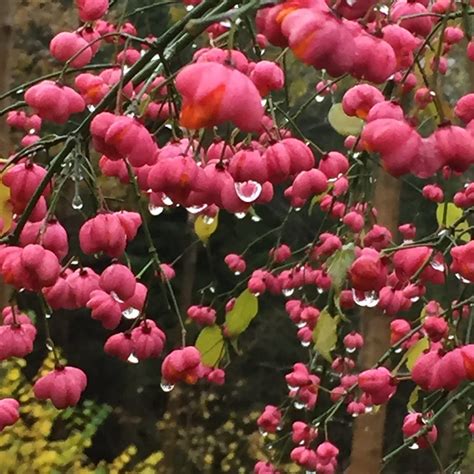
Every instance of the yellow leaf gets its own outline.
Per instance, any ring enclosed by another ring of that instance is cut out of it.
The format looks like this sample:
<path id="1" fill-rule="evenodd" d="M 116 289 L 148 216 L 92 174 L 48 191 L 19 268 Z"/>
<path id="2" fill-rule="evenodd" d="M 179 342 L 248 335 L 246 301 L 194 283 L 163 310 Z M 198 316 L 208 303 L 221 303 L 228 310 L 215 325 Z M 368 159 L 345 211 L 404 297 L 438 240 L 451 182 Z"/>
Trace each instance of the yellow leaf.
<path id="1" fill-rule="evenodd" d="M 6 233 L 10 228 L 12 224 L 13 218 L 13 214 L 12 207 L 10 201 L 10 189 L 1 182 L 1 174 L 0 176 L 0 217 L 3 221 L 3 229 L 0 229 L 0 234 Z"/>
<path id="2" fill-rule="evenodd" d="M 258 311 L 258 298 L 248 290 L 244 290 L 237 298 L 231 311 L 226 314 L 226 328 L 230 336 L 233 337 L 237 336 L 245 331 L 248 327 L 250 323 L 255 317 Z"/>
<path id="3" fill-rule="evenodd" d="M 441 203 L 437 205 L 436 215 L 438 224 L 442 227 L 451 227 L 457 222 L 455 234 L 457 236 L 462 240 L 466 242 L 471 240 L 469 232 L 464 232 L 470 227 L 466 220 L 459 222 L 463 215 L 463 210 L 459 208 L 453 203 Z"/>
<path id="4" fill-rule="evenodd" d="M 209 367 L 216 367 L 224 354 L 225 345 L 221 329 L 216 324 L 203 329 L 200 333 L 195 344 L 196 348 L 200 351 L 202 363 Z"/>
<path id="5" fill-rule="evenodd" d="M 337 342 L 337 331 L 338 319 L 331 317 L 326 307 L 320 314 L 313 332 L 313 340 L 317 351 L 328 361 L 332 361 L 331 352 Z"/>
<path id="6" fill-rule="evenodd" d="M 407 351 L 406 356 L 407 361 L 406 362 L 407 367 L 411 372 L 417 360 L 422 355 L 425 350 L 429 348 L 429 340 L 426 338 L 422 338 Z"/>
<path id="7" fill-rule="evenodd" d="M 328 115 L 328 121 L 334 130 L 341 135 L 346 136 L 353 135 L 357 135 L 361 132 L 363 125 L 364 121 L 357 117 L 353 117 L 346 115 L 342 107 L 342 103 L 336 103 L 330 108 Z"/>
<path id="8" fill-rule="evenodd" d="M 418 385 L 412 392 L 410 395 L 407 405 L 407 411 L 409 411 L 409 412 L 414 410 L 414 407 L 417 402 L 419 398 L 419 392 L 420 388 Z"/>
<path id="9" fill-rule="evenodd" d="M 208 241 L 210 237 L 216 230 L 218 226 L 218 214 L 214 218 L 210 218 L 207 216 L 203 216 L 201 215 L 196 218 L 195 222 L 194 227 L 195 232 L 198 237 L 204 244 Z"/>

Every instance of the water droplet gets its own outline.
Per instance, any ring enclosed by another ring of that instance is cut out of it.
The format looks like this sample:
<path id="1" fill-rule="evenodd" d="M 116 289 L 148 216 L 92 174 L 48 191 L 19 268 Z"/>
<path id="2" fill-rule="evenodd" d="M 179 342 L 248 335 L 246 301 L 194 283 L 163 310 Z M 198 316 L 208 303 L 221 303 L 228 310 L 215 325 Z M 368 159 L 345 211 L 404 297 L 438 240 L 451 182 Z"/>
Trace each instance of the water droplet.
<path id="1" fill-rule="evenodd" d="M 287 384 L 288 390 L 291 391 L 297 391 L 299 387 L 296 387 L 289 384 Z"/>
<path id="2" fill-rule="evenodd" d="M 33 129 L 31 129 L 27 132 L 31 135 L 34 135 L 36 132 L 36 130 L 32 128 Z"/>
<path id="3" fill-rule="evenodd" d="M 132 353 L 131 353 L 128 358 L 127 361 L 132 364 L 137 364 L 139 363 L 139 359 Z"/>
<path id="4" fill-rule="evenodd" d="M 461 281 L 462 283 L 466 283 L 467 284 L 471 283 L 471 281 L 466 279 L 461 275 L 458 273 L 455 274 L 455 275 L 457 279 Z"/>
<path id="5" fill-rule="evenodd" d="M 302 208 L 301 207 L 297 207 L 295 208 L 294 209 L 295 212 L 300 212 Z"/>
<path id="6" fill-rule="evenodd" d="M 46 342 L 46 344 L 45 345 L 48 351 L 53 351 L 53 346 L 50 342 Z"/>
<path id="7" fill-rule="evenodd" d="M 71 261 L 71 265 L 75 266 L 79 264 L 79 260 L 76 259 Z"/>
<path id="8" fill-rule="evenodd" d="M 256 215 L 252 215 L 251 219 L 253 220 L 251 221 L 258 222 L 262 221 L 262 218 L 260 216 Z"/>
<path id="9" fill-rule="evenodd" d="M 354 418 L 356 418 L 360 415 L 357 413 L 353 413 L 352 416 Z"/>
<path id="10" fill-rule="evenodd" d="M 298 401 L 295 401 L 294 404 L 293 404 L 296 409 L 300 410 L 305 408 L 305 404 L 302 403 Z"/>
<path id="11" fill-rule="evenodd" d="M 366 406 L 364 411 L 365 411 L 366 414 L 371 414 L 373 411 L 373 406 Z"/>
<path id="12" fill-rule="evenodd" d="M 214 285 L 212 285 L 209 287 L 209 291 L 214 294 L 216 290 Z"/>
<path id="13" fill-rule="evenodd" d="M 238 276 L 242 273 L 239 271 L 235 271 L 234 274 L 236 276 Z"/>
<path id="14" fill-rule="evenodd" d="M 377 305 L 379 301 L 378 292 L 374 291 L 365 292 L 361 292 L 353 289 L 353 296 L 354 302 L 358 305 L 362 307 L 367 307 L 372 308 Z"/>
<path id="15" fill-rule="evenodd" d="M 234 214 L 237 219 L 241 219 L 240 220 L 245 218 L 246 214 L 245 212 L 239 212 Z"/>
<path id="16" fill-rule="evenodd" d="M 306 348 L 310 346 L 310 341 L 301 341 L 301 346 L 305 348 Z"/>
<path id="17" fill-rule="evenodd" d="M 271 444 L 267 444 L 266 447 L 268 450 L 272 450 L 273 448 L 273 444 L 269 443 Z"/>
<path id="18" fill-rule="evenodd" d="M 189 213 L 193 214 L 197 214 L 199 213 L 208 207 L 207 203 L 202 205 L 197 205 L 189 207 L 186 207 L 186 209 Z"/>
<path id="19" fill-rule="evenodd" d="M 325 291 L 321 288 L 319 287 L 318 286 L 316 290 L 318 294 L 323 294 L 324 292 Z"/>
<path id="20" fill-rule="evenodd" d="M 387 15 L 388 15 L 389 11 L 389 9 L 387 5 L 380 5 L 378 9 L 382 14 Z M 354 0 L 354 4 L 356 3 Z"/>
<path id="21" fill-rule="evenodd" d="M 140 315 L 140 311 L 138 309 L 131 307 L 129 307 L 122 312 L 122 316 L 126 319 L 131 320 L 135 319 Z"/>
<path id="22" fill-rule="evenodd" d="M 50 313 L 45 313 L 45 317 L 46 319 L 50 319 L 52 316 L 52 314 Z"/>
<path id="23" fill-rule="evenodd" d="M 321 95 L 317 94 L 319 95 L 316 95 L 315 100 L 318 103 L 320 103 L 324 101 L 325 97 L 326 96 Z"/>
<path id="24" fill-rule="evenodd" d="M 16 94 L 20 95 L 24 93 L 24 89 L 23 88 L 19 89 L 16 93 Z"/>
<path id="25" fill-rule="evenodd" d="M 393 351 L 398 354 L 402 352 L 402 348 L 400 347 L 399 347 Z"/>
<path id="26" fill-rule="evenodd" d="M 210 216 L 205 215 L 203 218 L 203 222 L 207 225 L 211 225 L 214 222 L 215 218 Z"/>
<path id="27" fill-rule="evenodd" d="M 243 182 L 238 182 L 234 183 L 235 190 L 237 195 L 243 202 L 250 203 L 255 201 L 261 195 L 262 189 L 262 185 L 255 181 L 250 180 Z"/>
<path id="28" fill-rule="evenodd" d="M 96 108 L 94 105 L 90 104 L 87 107 L 87 108 L 90 112 L 94 112 Z"/>
<path id="29" fill-rule="evenodd" d="M 287 288 L 282 290 L 282 294 L 286 297 L 288 297 L 292 296 L 295 290 L 293 289 L 295 288 Z"/>
<path id="30" fill-rule="evenodd" d="M 413 450 L 417 450 L 419 449 L 419 445 L 416 443 L 414 443 L 410 445 L 409 448 L 409 449 Z"/>
<path id="31" fill-rule="evenodd" d="M 161 389 L 165 392 L 170 392 L 173 390 L 174 386 L 175 385 L 170 383 L 164 379 L 163 378 L 160 384 Z"/>
<path id="32" fill-rule="evenodd" d="M 419 301 L 420 297 L 419 296 L 415 296 L 411 298 L 410 301 L 414 303 L 418 301 Z"/>
<path id="33" fill-rule="evenodd" d="M 162 196 L 162 202 L 167 206 L 172 206 L 174 203 L 172 199 L 168 196 L 164 194 Z"/>
<path id="34" fill-rule="evenodd" d="M 443 236 L 448 234 L 450 232 L 446 229 L 443 229 L 439 231 L 437 235 L 438 236 Z"/>
<path id="35" fill-rule="evenodd" d="M 119 298 L 117 294 L 113 291 L 111 291 L 110 294 L 115 301 L 119 303 L 124 303 L 124 301 Z"/>
<path id="36" fill-rule="evenodd" d="M 261 102 L 262 107 L 263 107 L 265 108 L 267 104 L 267 103 L 266 99 L 262 99 Z"/>
<path id="37" fill-rule="evenodd" d="M 354 353 L 356 350 L 356 348 L 346 348 L 346 352 L 349 353 Z"/>
<path id="38" fill-rule="evenodd" d="M 149 203 L 148 208 L 149 211 L 152 216 L 157 216 L 163 213 L 164 209 L 163 207 L 153 205 L 152 203 Z"/>
<path id="39" fill-rule="evenodd" d="M 190 12 L 191 11 L 195 8 L 194 7 L 193 5 L 188 5 L 184 8 L 186 8 L 186 11 Z"/>
<path id="40" fill-rule="evenodd" d="M 83 207 L 83 202 L 81 196 L 77 193 L 76 193 L 73 198 L 72 203 L 72 208 L 75 210 L 81 210 Z"/>
<path id="41" fill-rule="evenodd" d="M 300 322 L 296 324 L 296 325 L 298 329 L 300 329 L 307 326 L 307 322 L 303 321 Z"/>
<path id="42" fill-rule="evenodd" d="M 259 427 L 259 431 L 261 435 L 261 436 L 265 437 L 269 434 L 261 427 Z"/>
<path id="43" fill-rule="evenodd" d="M 444 268 L 444 263 L 440 262 L 436 260 L 434 260 L 430 262 L 431 267 L 435 270 L 437 271 L 444 272 L 445 266 Z"/>

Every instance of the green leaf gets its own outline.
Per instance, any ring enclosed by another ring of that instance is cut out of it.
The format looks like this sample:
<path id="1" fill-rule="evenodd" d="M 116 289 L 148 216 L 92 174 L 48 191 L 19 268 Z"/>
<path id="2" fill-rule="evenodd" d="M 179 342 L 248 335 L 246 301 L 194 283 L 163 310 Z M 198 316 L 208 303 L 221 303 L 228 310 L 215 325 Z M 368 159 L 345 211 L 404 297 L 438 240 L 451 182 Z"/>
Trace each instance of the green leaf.
<path id="1" fill-rule="evenodd" d="M 240 294 L 237 298 L 233 307 L 226 315 L 226 326 L 228 333 L 231 337 L 237 336 L 245 331 L 248 327 L 250 323 L 255 317 L 258 311 L 258 298 L 247 289 Z"/>
<path id="2" fill-rule="evenodd" d="M 409 411 L 409 412 L 414 410 L 414 407 L 417 402 L 419 398 L 419 392 L 420 388 L 418 385 L 412 392 L 410 395 L 407 405 L 407 411 Z"/>
<path id="3" fill-rule="evenodd" d="M 225 344 L 221 329 L 216 325 L 205 327 L 200 333 L 195 344 L 196 348 L 200 351 L 203 364 L 209 367 L 216 367 L 224 354 Z"/>
<path id="4" fill-rule="evenodd" d="M 355 247 L 353 243 L 348 243 L 332 255 L 327 262 L 328 274 L 330 275 L 333 287 L 337 290 L 340 290 L 346 278 L 348 269 L 349 269 L 355 259 Z"/>
<path id="5" fill-rule="evenodd" d="M 436 215 L 437 221 L 440 227 L 450 227 L 454 225 L 458 220 L 462 218 L 463 214 L 463 210 L 459 208 L 453 203 L 441 203 L 437 205 Z M 471 240 L 469 233 L 467 232 L 463 234 L 469 227 L 469 225 L 466 220 L 458 223 L 456 226 L 455 236 L 459 236 L 460 239 L 467 242 Z"/>
<path id="6" fill-rule="evenodd" d="M 411 372 L 417 360 L 422 355 L 425 350 L 429 348 L 429 341 L 426 337 L 421 339 L 408 350 L 406 354 L 406 363 L 407 367 Z"/>
<path id="7" fill-rule="evenodd" d="M 199 215 L 196 219 L 194 225 L 194 229 L 196 234 L 201 241 L 206 244 L 210 237 L 216 230 L 218 226 L 218 215 L 211 219 L 206 216 Z"/>
<path id="8" fill-rule="evenodd" d="M 338 134 L 345 136 L 354 135 L 358 135 L 361 131 L 364 123 L 362 119 L 355 117 L 348 116 L 343 110 L 341 103 L 333 104 L 328 114 L 328 122 Z"/>
<path id="9" fill-rule="evenodd" d="M 330 353 L 337 343 L 337 334 L 338 318 L 333 318 L 325 308 L 320 314 L 313 332 L 313 340 L 317 351 L 328 361 L 333 361 Z"/>

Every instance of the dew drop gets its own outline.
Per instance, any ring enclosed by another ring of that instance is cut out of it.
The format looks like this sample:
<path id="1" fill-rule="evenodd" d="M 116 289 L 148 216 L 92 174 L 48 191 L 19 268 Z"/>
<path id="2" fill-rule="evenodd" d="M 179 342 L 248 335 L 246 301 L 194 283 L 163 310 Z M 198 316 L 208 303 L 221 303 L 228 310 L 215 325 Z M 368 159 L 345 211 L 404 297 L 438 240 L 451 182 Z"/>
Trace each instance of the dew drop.
<path id="1" fill-rule="evenodd" d="M 241 219 L 240 220 L 245 218 L 246 214 L 245 212 L 239 212 L 234 214 L 237 219 Z"/>
<path id="2" fill-rule="evenodd" d="M 318 294 L 323 294 L 324 292 L 325 291 L 321 288 L 319 287 L 318 286 L 316 290 Z"/>
<path id="3" fill-rule="evenodd" d="M 287 384 L 288 390 L 290 391 L 294 391 L 298 390 L 299 387 L 296 387 L 289 384 Z"/>
<path id="4" fill-rule="evenodd" d="M 235 276 L 239 276 L 241 273 L 242 272 L 236 271 L 234 273 Z"/>
<path id="5" fill-rule="evenodd" d="M 272 450 L 273 448 L 273 444 L 269 443 L 271 444 L 267 444 L 266 447 L 268 450 Z"/>
<path id="6" fill-rule="evenodd" d="M 24 89 L 20 89 L 15 93 L 18 95 L 20 95 L 24 93 Z"/>
<path id="7" fill-rule="evenodd" d="M 157 216 L 163 213 L 164 209 L 163 207 L 153 205 L 152 203 L 149 203 L 148 208 L 149 211 L 152 216 Z"/>
<path id="8" fill-rule="evenodd" d="M 133 353 L 131 353 L 128 358 L 127 361 L 132 364 L 138 364 L 139 360 Z"/>
<path id="9" fill-rule="evenodd" d="M 355 302 L 358 306 L 365 307 L 373 308 L 378 304 L 379 300 L 378 292 L 374 291 L 365 292 L 361 292 L 353 289 L 353 298 Z"/>
<path id="10" fill-rule="evenodd" d="M 356 350 L 356 348 L 346 348 L 346 352 L 349 353 L 354 353 Z"/>
<path id="11" fill-rule="evenodd" d="M 237 195 L 243 202 L 250 203 L 255 201 L 261 195 L 262 189 L 262 185 L 255 181 L 250 180 L 243 182 L 238 182 L 234 183 L 235 190 Z"/>
<path id="12" fill-rule="evenodd" d="M 369 414 L 373 412 L 373 406 L 366 406 L 364 411 L 365 411 L 366 414 Z"/>
<path id="13" fill-rule="evenodd" d="M 138 309 L 131 307 L 129 307 L 122 312 L 122 316 L 126 319 L 131 320 L 135 319 L 140 315 L 140 311 Z"/>
<path id="14" fill-rule="evenodd" d="M 111 291 L 110 294 L 115 301 L 119 303 L 124 303 L 124 301 L 120 299 L 118 295 L 113 291 Z"/>
<path id="15" fill-rule="evenodd" d="M 216 290 L 214 285 L 212 285 L 209 287 L 209 291 L 214 294 Z"/>
<path id="16" fill-rule="evenodd" d="M 266 437 L 268 434 L 263 428 L 259 427 L 259 431 L 261 435 L 261 436 Z"/>
<path id="17" fill-rule="evenodd" d="M 322 95 L 318 95 L 320 94 L 316 95 L 315 100 L 318 103 L 320 103 L 324 101 L 325 97 Z"/>
<path id="18" fill-rule="evenodd" d="M 72 208 L 75 210 L 81 210 L 83 207 L 83 202 L 81 196 L 77 193 L 76 193 L 73 198 L 72 203 Z"/>
<path id="19" fill-rule="evenodd" d="M 87 108 L 90 112 L 94 112 L 96 108 L 94 105 L 90 104 L 87 107 Z"/>
<path id="20" fill-rule="evenodd" d="M 466 279 L 461 275 L 458 273 L 455 274 L 455 275 L 457 279 L 461 281 L 463 283 L 467 284 L 471 283 L 471 281 Z"/>
<path id="21" fill-rule="evenodd" d="M 205 215 L 203 218 L 203 222 L 207 225 L 211 225 L 214 222 L 215 218 L 210 216 Z"/>
<path id="22" fill-rule="evenodd" d="M 360 415 L 357 413 L 353 413 L 352 416 L 354 418 L 356 418 Z"/>
<path id="23" fill-rule="evenodd" d="M 434 260 L 430 262 L 431 267 L 435 270 L 438 271 L 443 272 L 445 268 L 443 263 L 442 263 L 438 261 Z"/>
<path id="24" fill-rule="evenodd" d="M 395 352 L 393 353 L 397 353 L 398 354 L 402 352 L 402 348 L 400 347 L 399 347 L 393 351 Z"/>
<path id="25" fill-rule="evenodd" d="M 255 222 L 259 222 L 263 219 L 260 216 L 256 215 L 252 215 L 251 219 L 253 219 L 251 220 Z"/>
<path id="26" fill-rule="evenodd" d="M 294 407 L 298 410 L 304 409 L 305 408 L 305 404 L 298 401 L 295 401 L 293 405 L 294 405 Z"/>
<path id="27" fill-rule="evenodd" d="M 409 449 L 413 450 L 417 450 L 419 449 L 419 445 L 416 443 L 414 443 L 410 445 L 409 448 Z"/>
<path id="28" fill-rule="evenodd" d="M 188 5 L 184 8 L 186 8 L 186 11 L 190 12 L 191 11 L 195 8 L 194 7 L 193 5 Z"/>
<path id="29" fill-rule="evenodd" d="M 292 296 L 295 290 L 293 289 L 295 288 L 287 288 L 282 290 L 282 294 L 286 297 L 288 297 Z"/>
<path id="30" fill-rule="evenodd" d="M 174 386 L 175 385 L 170 383 L 164 379 L 163 378 L 160 384 L 161 389 L 165 392 L 170 392 L 173 390 Z"/>
<path id="31" fill-rule="evenodd" d="M 202 204 L 204 205 L 198 205 L 187 207 L 186 208 L 187 211 L 192 214 L 197 214 L 207 208 L 209 206 L 206 204 Z"/>
<path id="32" fill-rule="evenodd" d="M 307 323 L 303 321 L 300 322 L 296 324 L 296 325 L 298 329 L 299 329 L 303 328 L 307 326 Z"/>
<path id="33" fill-rule="evenodd" d="M 305 348 L 309 347 L 310 346 L 310 342 L 308 341 L 301 341 L 301 346 Z"/>
<path id="34" fill-rule="evenodd" d="M 167 206 L 172 206 L 174 203 L 172 199 L 168 196 L 164 194 L 163 193 L 162 200 L 163 204 L 165 204 Z"/>
<path id="35" fill-rule="evenodd" d="M 51 319 L 52 315 L 51 313 L 45 313 L 45 318 L 47 319 Z"/>
<path id="36" fill-rule="evenodd" d="M 414 303 L 418 301 L 419 301 L 420 297 L 419 296 L 415 296 L 411 298 L 410 301 Z"/>
<path id="37" fill-rule="evenodd" d="M 46 342 L 46 344 L 45 344 L 48 351 L 53 351 L 53 346 L 50 342 Z"/>

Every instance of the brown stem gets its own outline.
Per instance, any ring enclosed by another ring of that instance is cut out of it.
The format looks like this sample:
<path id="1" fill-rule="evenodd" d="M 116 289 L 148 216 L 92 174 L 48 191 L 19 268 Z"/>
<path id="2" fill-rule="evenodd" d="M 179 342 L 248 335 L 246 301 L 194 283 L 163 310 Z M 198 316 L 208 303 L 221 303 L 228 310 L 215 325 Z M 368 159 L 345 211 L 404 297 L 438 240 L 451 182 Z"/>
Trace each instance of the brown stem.
<path id="1" fill-rule="evenodd" d="M 377 473 L 381 471 L 384 436 L 384 428 L 386 413 L 385 406 L 382 406 L 377 413 L 359 416 L 354 425 L 351 458 L 350 465 L 346 472 L 350 474 L 362 474 Z M 365 342 L 360 354 L 359 363 L 362 371 L 375 365 L 377 361 L 388 349 L 390 345 L 390 335 L 389 318 L 376 308 L 364 310 L 361 315 L 361 329 Z M 395 236 L 397 232 L 401 183 L 380 168 L 375 186 L 373 203 L 378 211 L 377 223 L 386 226 Z"/>

